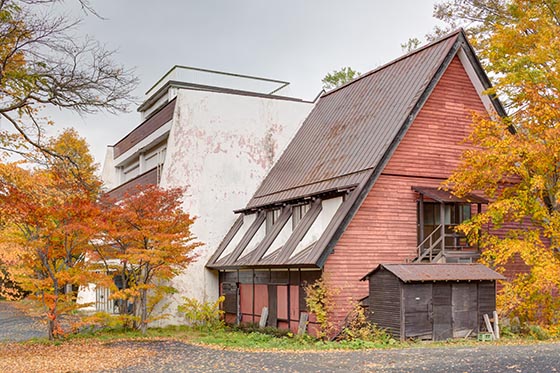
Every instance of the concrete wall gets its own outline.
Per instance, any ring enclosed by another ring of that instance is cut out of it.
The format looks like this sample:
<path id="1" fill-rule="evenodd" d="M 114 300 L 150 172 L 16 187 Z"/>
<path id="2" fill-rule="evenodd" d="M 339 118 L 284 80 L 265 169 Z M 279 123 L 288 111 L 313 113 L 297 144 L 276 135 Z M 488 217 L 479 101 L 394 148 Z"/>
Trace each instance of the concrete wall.
<path id="1" fill-rule="evenodd" d="M 173 302 L 181 301 L 182 296 L 193 297 L 204 301 L 215 300 L 218 295 L 218 273 L 206 270 L 205 265 L 237 217 L 232 211 L 244 207 L 282 152 L 293 137 L 312 108 L 314 104 L 281 100 L 202 91 L 180 90 L 178 96 L 167 147 L 167 156 L 162 170 L 161 187 L 188 186 L 184 200 L 184 209 L 197 218 L 192 232 L 204 245 L 197 250 L 198 258 L 185 272 L 174 280 L 174 285 L 179 291 Z M 180 322 L 178 314 L 164 323 Z M 169 308 L 169 313 L 175 313 L 176 303 Z"/>

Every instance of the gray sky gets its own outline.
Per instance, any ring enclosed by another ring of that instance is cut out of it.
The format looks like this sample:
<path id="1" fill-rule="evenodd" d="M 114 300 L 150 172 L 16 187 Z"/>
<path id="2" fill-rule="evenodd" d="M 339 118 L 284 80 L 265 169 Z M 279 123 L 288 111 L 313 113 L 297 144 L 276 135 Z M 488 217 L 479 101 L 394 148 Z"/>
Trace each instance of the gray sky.
<path id="1" fill-rule="evenodd" d="M 150 0 L 91 0 L 92 5 L 105 21 L 88 14 L 80 28 L 81 33 L 90 35 L 111 49 L 118 49 L 117 62 L 135 69 L 140 81 L 136 94 L 141 101 L 145 92 L 174 65 L 185 65 L 291 81 L 289 95 L 306 99 L 313 99 L 321 89 L 321 79 L 332 70 L 347 66 L 364 73 L 403 54 L 400 45 L 411 37 L 423 38 L 437 22 L 432 16 L 434 0 L 347 0 L 343 1 L 325 0 Z M 131 106 L 131 113 L 118 115 L 101 114 L 79 117 L 65 113 L 54 113 L 57 129 L 74 125 L 90 144 L 92 152 L 99 163 L 103 161 L 106 145 L 113 144 L 141 122 L 135 106 Z"/>

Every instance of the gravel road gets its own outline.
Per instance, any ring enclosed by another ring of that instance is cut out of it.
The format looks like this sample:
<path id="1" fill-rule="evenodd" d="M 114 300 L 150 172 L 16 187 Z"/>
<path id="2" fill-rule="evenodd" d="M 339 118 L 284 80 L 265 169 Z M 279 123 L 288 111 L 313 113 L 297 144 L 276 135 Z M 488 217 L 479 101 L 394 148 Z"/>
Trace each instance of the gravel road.
<path id="1" fill-rule="evenodd" d="M 0 341 L 23 341 L 38 337 L 47 337 L 46 327 L 37 320 L 24 314 L 10 303 L 4 301 L 0 301 Z"/>
<path id="2" fill-rule="evenodd" d="M 560 372 L 560 343 L 553 343 L 513 346 L 482 345 L 478 347 L 413 348 L 407 349 L 356 351 L 304 352 L 244 352 L 220 350 L 196 346 L 174 341 L 161 341 L 159 342 L 140 342 L 142 347 L 155 350 L 156 354 L 147 361 L 118 372 L 254 372 L 261 371 L 284 372 L 446 372 L 450 373 L 481 372 L 499 373 L 504 372 Z M 130 347 L 130 342 L 120 342 L 115 347 Z"/>

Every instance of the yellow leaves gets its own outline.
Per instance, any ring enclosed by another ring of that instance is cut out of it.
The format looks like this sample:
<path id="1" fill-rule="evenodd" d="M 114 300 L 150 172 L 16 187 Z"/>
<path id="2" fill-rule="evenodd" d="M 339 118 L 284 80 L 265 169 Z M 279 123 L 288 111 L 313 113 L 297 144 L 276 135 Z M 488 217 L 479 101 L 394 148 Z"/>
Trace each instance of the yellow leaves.
<path id="1" fill-rule="evenodd" d="M 157 353 L 148 347 L 133 346 L 95 341 L 89 339 L 67 341 L 60 345 L 48 344 L 22 344 L 14 343 L 0 345 L 0 371 L 7 372 L 28 372 L 32 371 L 57 372 L 78 372 L 106 370 L 126 370 L 127 367 L 134 366 L 150 359 Z"/>

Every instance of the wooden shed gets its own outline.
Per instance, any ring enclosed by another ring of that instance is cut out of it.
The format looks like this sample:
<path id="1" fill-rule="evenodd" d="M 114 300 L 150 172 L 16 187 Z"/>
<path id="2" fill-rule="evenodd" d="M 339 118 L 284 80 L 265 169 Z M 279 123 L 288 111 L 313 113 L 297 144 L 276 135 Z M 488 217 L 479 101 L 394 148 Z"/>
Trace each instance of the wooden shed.
<path id="1" fill-rule="evenodd" d="M 369 281 L 369 315 L 370 321 L 384 328 L 396 338 L 403 340 L 410 338 L 441 340 L 477 335 L 479 331 L 485 329 L 483 315 L 487 314 L 491 315 L 496 306 L 496 280 L 505 279 L 502 275 L 480 264 L 440 264 L 381 264 L 361 279 Z"/>

